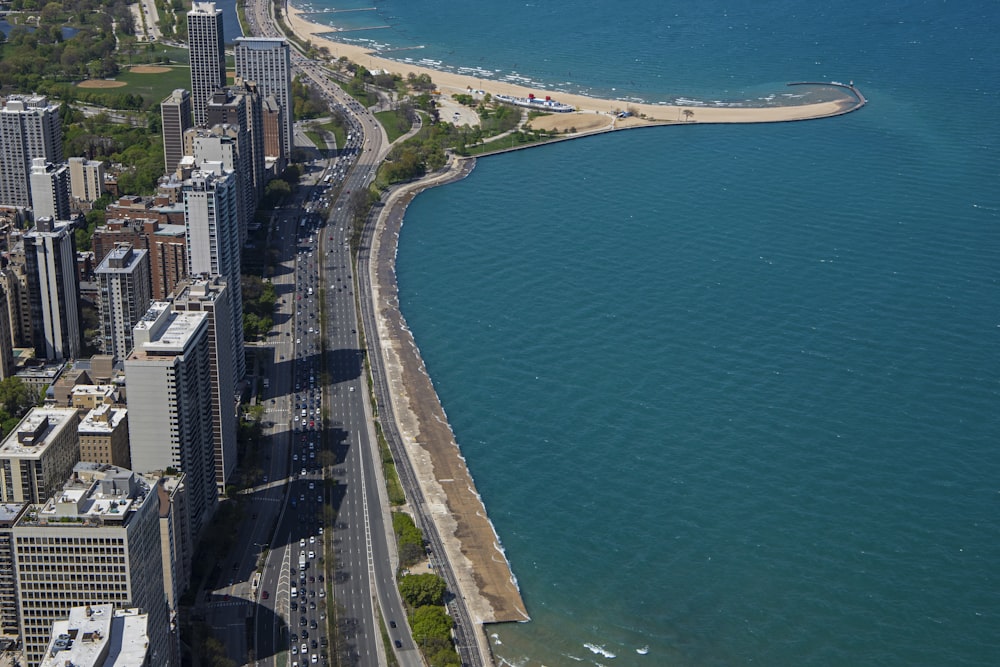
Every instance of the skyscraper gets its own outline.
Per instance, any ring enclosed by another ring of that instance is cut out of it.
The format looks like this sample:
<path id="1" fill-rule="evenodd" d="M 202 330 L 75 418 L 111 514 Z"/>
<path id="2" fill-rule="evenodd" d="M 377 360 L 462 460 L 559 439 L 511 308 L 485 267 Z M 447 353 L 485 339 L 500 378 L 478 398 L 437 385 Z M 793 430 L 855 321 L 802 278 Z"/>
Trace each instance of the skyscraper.
<path id="1" fill-rule="evenodd" d="M 161 471 L 171 468 L 185 472 L 193 535 L 198 536 L 214 512 L 217 497 L 215 481 L 208 314 L 199 312 L 174 312 L 170 303 L 154 302 L 134 330 L 134 348 L 125 363 L 131 461 L 134 469 L 141 472 Z"/>
<path id="2" fill-rule="evenodd" d="M 177 168 L 177 164 L 184 155 L 183 144 L 183 132 L 192 126 L 192 104 L 190 92 L 183 89 L 175 89 L 161 104 L 161 111 L 165 166 L 166 172 L 171 173 Z"/>
<path id="3" fill-rule="evenodd" d="M 29 298 L 33 331 L 33 343 L 36 355 L 51 360 L 65 360 L 79 357 L 81 346 L 81 332 L 74 238 L 69 223 L 55 223 L 51 218 L 38 218 L 36 222 L 36 227 L 24 235 L 25 268 L 28 280 Z"/>
<path id="4" fill-rule="evenodd" d="M 130 243 L 121 243 L 116 245 L 99 264 L 94 273 L 99 283 L 100 307 L 104 353 L 111 355 L 117 360 L 124 360 L 133 347 L 133 328 L 147 311 L 151 300 L 151 291 L 148 253 L 145 249 L 135 250 Z"/>
<path id="5" fill-rule="evenodd" d="M 234 369 L 238 381 L 245 375 L 242 322 L 243 314 L 241 287 L 241 252 L 236 201 L 238 196 L 235 175 L 223 169 L 221 163 L 204 162 L 183 185 L 185 222 L 188 259 L 188 275 L 192 277 L 220 275 L 234 288 L 229 295 L 233 316 L 232 346 Z"/>
<path id="6" fill-rule="evenodd" d="M 200 125 L 205 123 L 205 110 L 212 93 L 225 85 L 226 75 L 225 64 L 222 9 L 217 9 L 214 2 L 202 2 L 194 1 L 187 15 L 190 53 L 191 83 L 191 99 L 194 124 Z"/>
<path id="7" fill-rule="evenodd" d="M 229 295 L 230 287 L 223 278 L 217 276 L 209 279 L 186 280 L 178 285 L 173 300 L 174 310 L 180 312 L 206 312 L 209 318 L 210 369 L 213 393 L 212 405 L 214 428 L 214 449 L 216 482 L 220 493 L 223 493 L 237 463 L 237 379 L 235 375 L 232 342 L 234 324 Z"/>
<path id="8" fill-rule="evenodd" d="M 257 83 L 262 97 L 273 95 L 277 101 L 282 114 L 284 140 L 282 157 L 287 159 L 293 145 L 293 121 L 290 49 L 287 40 L 283 38 L 236 38 L 235 43 L 235 66 L 236 76 Z"/>
<path id="9" fill-rule="evenodd" d="M 55 164 L 47 161 L 43 158 L 33 158 L 30 176 L 30 186 L 32 201 L 32 206 L 35 218 L 48 217 L 54 220 L 64 221 L 69 219 L 70 215 L 69 182 L 69 170 L 65 164 Z"/>
<path id="10" fill-rule="evenodd" d="M 62 135 L 57 105 L 50 104 L 44 96 L 8 96 L 4 109 L 0 109 L 0 205 L 27 207 L 31 205 L 31 194 L 29 184 L 30 167 L 34 158 L 43 158 L 48 162 L 58 163 L 63 161 Z"/>
<path id="11" fill-rule="evenodd" d="M 18 594 L 21 616 L 21 636 L 27 662 L 35 666 L 43 659 L 53 621 L 66 617 L 71 607 L 99 603 L 111 603 L 118 607 L 139 607 L 149 615 L 148 626 L 150 665 L 170 665 L 169 642 L 170 630 L 162 574 L 159 529 L 159 499 L 155 489 L 156 482 L 124 469 L 104 465 L 80 463 L 54 496 L 21 516 L 12 529 Z"/>

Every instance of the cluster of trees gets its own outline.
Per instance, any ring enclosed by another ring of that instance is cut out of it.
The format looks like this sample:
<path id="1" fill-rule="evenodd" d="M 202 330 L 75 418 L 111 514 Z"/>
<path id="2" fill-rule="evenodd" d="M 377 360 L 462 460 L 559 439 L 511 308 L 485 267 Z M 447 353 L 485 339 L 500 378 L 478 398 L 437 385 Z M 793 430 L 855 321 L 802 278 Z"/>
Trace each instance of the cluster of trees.
<path id="1" fill-rule="evenodd" d="M 39 83 L 44 79 L 79 80 L 85 78 L 102 78 L 117 75 L 118 67 L 115 57 L 116 42 L 111 23 L 116 22 L 119 37 L 134 34 L 133 17 L 124 0 L 66 0 L 44 3 L 34 0 L 12 0 L 11 7 L 13 11 L 38 12 L 38 26 L 15 25 L 3 47 L 3 56 L 0 60 L 0 86 L 11 87 L 21 90 L 39 90 Z M 64 35 L 63 26 L 72 28 L 78 32 L 70 36 Z"/>
<path id="2" fill-rule="evenodd" d="M 287 167 L 279 177 L 268 182 L 265 188 L 262 204 L 259 208 L 272 208 L 291 193 L 292 188 L 298 181 L 301 175 L 301 168 L 294 164 Z"/>
<path id="3" fill-rule="evenodd" d="M 393 527 L 396 537 L 400 563 L 401 567 L 409 567 L 419 561 L 424 555 L 424 548 L 422 531 L 416 527 L 411 516 L 403 512 L 392 513 Z"/>
<path id="4" fill-rule="evenodd" d="M 328 113 L 328 108 L 319 91 L 305 83 L 300 75 L 293 78 L 291 96 L 295 119 L 302 119 L 315 118 Z"/>
<path id="5" fill-rule="evenodd" d="M 437 124 L 424 127 L 413 137 L 393 147 L 380 170 L 380 181 L 390 185 L 422 176 L 427 173 L 441 168 L 446 162 L 445 148 L 457 143 L 457 134 L 452 126 L 445 124 Z"/>
<path id="6" fill-rule="evenodd" d="M 163 148 L 160 130 L 160 120 L 158 114 L 150 114 L 150 120 L 144 128 L 127 124 L 115 123 L 104 113 L 88 118 L 64 103 L 60 111 L 64 136 L 64 154 L 75 156 L 83 156 L 89 159 L 127 165 L 118 176 L 119 189 L 123 192 L 138 194 L 147 194 L 155 191 L 158 178 L 163 174 Z"/>
<path id="7" fill-rule="evenodd" d="M 243 311 L 243 327 L 245 339 L 251 340 L 264 335 L 273 327 L 273 312 L 277 297 L 274 286 L 270 281 L 266 281 L 255 275 L 242 275 Z"/>
<path id="8" fill-rule="evenodd" d="M 447 589 L 445 581 L 433 572 L 416 575 L 404 575 L 399 582 L 399 591 L 409 611 L 408 619 L 415 642 L 420 646 L 431 667 L 458 667 L 461 663 L 451 638 L 452 619 L 445 611 L 445 594 Z"/>
<path id="9" fill-rule="evenodd" d="M 0 431 L 0 438 L 7 436 L 17 425 L 30 408 L 38 404 L 41 396 L 35 395 L 33 391 L 18 378 L 11 377 L 0 381 Z"/>

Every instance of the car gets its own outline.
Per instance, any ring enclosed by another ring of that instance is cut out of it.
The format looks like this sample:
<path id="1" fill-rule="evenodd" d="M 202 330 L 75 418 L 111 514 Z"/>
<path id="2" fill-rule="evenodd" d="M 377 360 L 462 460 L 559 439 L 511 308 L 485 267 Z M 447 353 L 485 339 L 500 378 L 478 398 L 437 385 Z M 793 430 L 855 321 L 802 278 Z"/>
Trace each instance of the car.
<path id="1" fill-rule="evenodd" d="M 315 552 L 313 551 L 309 551 L 308 554 L 308 558 L 312 559 L 315 558 Z"/>
<path id="2" fill-rule="evenodd" d="M 318 643 L 316 639 L 313 639 L 310 643 L 310 647 L 313 649 L 317 649 L 318 647 Z"/>
<path id="3" fill-rule="evenodd" d="M 401 641 L 397 639 L 394 642 L 396 648 L 402 648 L 402 646 Z"/>
<path id="4" fill-rule="evenodd" d="M 300 651 L 303 655 L 308 653 L 308 646 L 306 643 L 302 643 L 301 648 L 300 646 Z"/>
<path id="5" fill-rule="evenodd" d="M 269 599 L 269 592 L 266 590 L 265 589 L 262 593 L 262 599 L 266 600 Z"/>
<path id="6" fill-rule="evenodd" d="M 299 623 L 301 627 L 306 627 L 308 624 L 308 620 L 305 616 L 301 616 L 300 619 L 300 623 Z"/>
<path id="7" fill-rule="evenodd" d="M 315 544 L 316 541 L 315 536 L 310 536 L 309 541 L 310 544 Z M 312 484 L 310 484 L 310 488 L 312 488 Z"/>
<path id="8" fill-rule="evenodd" d="M 298 647 L 296 645 L 292 645 L 291 647 L 291 651 L 292 655 L 297 655 L 298 651 Z"/>
<path id="9" fill-rule="evenodd" d="M 311 656 L 310 661 L 313 664 L 317 664 L 318 660 L 317 654 L 313 653 Z"/>
<path id="10" fill-rule="evenodd" d="M 298 637 L 295 633 L 291 633 L 290 638 L 291 642 L 294 644 L 298 642 Z"/>
<path id="11" fill-rule="evenodd" d="M 314 619 L 309 626 L 313 629 L 316 629 L 318 626 L 317 622 Z"/>
<path id="12" fill-rule="evenodd" d="M 394 620 L 390 620 L 390 627 L 392 628 L 396 628 L 397 626 L 396 622 Z"/>
<path id="13" fill-rule="evenodd" d="M 296 601 L 292 600 L 290 604 L 290 607 L 291 611 L 297 611 L 298 607 L 298 605 Z"/>
<path id="14" fill-rule="evenodd" d="M 302 631 L 302 635 L 301 635 L 303 640 L 307 640 L 309 638 L 309 634 L 307 630 L 303 629 Z"/>

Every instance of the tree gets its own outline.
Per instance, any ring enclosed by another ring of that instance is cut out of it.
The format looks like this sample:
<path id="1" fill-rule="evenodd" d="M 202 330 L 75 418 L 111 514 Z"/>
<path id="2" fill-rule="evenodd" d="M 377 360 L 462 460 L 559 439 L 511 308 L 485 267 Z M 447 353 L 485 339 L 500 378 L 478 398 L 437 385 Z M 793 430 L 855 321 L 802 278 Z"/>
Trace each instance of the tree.
<path id="1" fill-rule="evenodd" d="M 446 642 L 450 640 L 450 632 L 452 625 L 452 620 L 446 613 L 443 606 L 424 606 L 415 609 L 409 617 L 410 624 L 414 641 L 421 645 L 426 645 L 431 643 Z"/>
<path id="2" fill-rule="evenodd" d="M 22 417 L 34 404 L 35 397 L 32 391 L 18 378 L 14 377 L 10 377 L 0 381 L 0 407 L 11 416 Z"/>
<path id="3" fill-rule="evenodd" d="M 690 109 L 684 109 L 683 112 L 684 117 L 685 115 L 685 120 L 690 121 L 694 114 L 694 111 Z"/>
<path id="4" fill-rule="evenodd" d="M 446 588 L 446 582 L 438 575 L 431 573 L 413 575 L 406 575 L 400 578 L 399 583 L 400 592 L 404 600 L 410 607 L 415 608 L 430 605 L 443 605 Z"/>

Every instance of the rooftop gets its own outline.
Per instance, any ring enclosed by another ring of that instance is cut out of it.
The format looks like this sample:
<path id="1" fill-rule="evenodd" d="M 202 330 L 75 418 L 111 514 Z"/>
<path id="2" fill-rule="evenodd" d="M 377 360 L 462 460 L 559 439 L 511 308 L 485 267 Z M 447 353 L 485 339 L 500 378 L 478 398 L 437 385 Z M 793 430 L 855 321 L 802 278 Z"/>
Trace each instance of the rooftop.
<path id="1" fill-rule="evenodd" d="M 174 312 L 169 302 L 153 302 L 147 312 L 134 329 L 134 349 L 128 360 L 139 360 L 159 356 L 181 354 L 206 320 L 207 314 L 199 312 Z"/>
<path id="2" fill-rule="evenodd" d="M 77 423 L 77 410 L 73 408 L 45 407 L 34 407 L 28 413 L 7 436 L 0 445 L 0 458 L 38 458 L 44 453 L 48 446 L 62 430 Z"/>
<path id="3" fill-rule="evenodd" d="M 141 507 L 152 490 L 151 481 L 129 470 L 115 466 L 85 462 L 75 467 L 73 475 L 56 495 L 45 503 L 34 516 L 21 524 L 52 524 L 81 523 L 85 526 L 95 526 L 125 523 L 128 519 L 130 511 Z"/>
<path id="4" fill-rule="evenodd" d="M 67 664 L 76 667 L 139 667 L 145 663 L 148 647 L 147 621 L 149 617 L 137 609 L 114 610 L 112 603 L 88 606 L 72 607 L 67 620 L 61 620 L 53 622 L 51 642 L 40 667 L 62 667 Z"/>
<path id="5" fill-rule="evenodd" d="M 82 435 L 89 435 L 110 434 L 121 425 L 127 416 L 127 410 L 123 408 L 118 408 L 108 404 L 103 404 L 90 410 L 78 426 L 78 432 Z"/>

